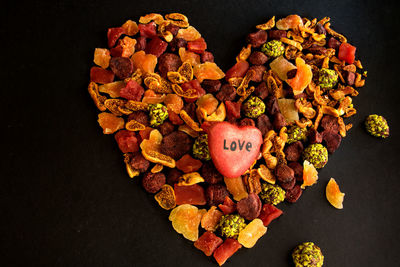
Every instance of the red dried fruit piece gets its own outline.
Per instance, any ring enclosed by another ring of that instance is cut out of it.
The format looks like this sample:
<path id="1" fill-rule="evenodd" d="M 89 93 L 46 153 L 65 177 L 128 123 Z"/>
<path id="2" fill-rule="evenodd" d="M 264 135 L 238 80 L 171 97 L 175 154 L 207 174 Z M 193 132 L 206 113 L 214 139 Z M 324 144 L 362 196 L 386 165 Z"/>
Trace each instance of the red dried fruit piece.
<path id="1" fill-rule="evenodd" d="M 122 49 L 121 56 L 124 57 L 130 57 L 135 51 L 135 46 L 137 42 L 136 40 L 126 36 L 121 40 L 120 39 L 119 45 Z"/>
<path id="2" fill-rule="evenodd" d="M 223 243 L 223 241 L 220 237 L 216 236 L 213 232 L 207 231 L 201 236 L 199 238 L 194 244 L 195 247 L 200 250 L 203 251 L 206 256 L 211 256 L 217 247 Z"/>
<path id="3" fill-rule="evenodd" d="M 267 36 L 268 38 L 267 32 L 263 30 L 258 30 L 257 32 L 251 33 L 248 35 L 246 39 L 249 44 L 251 44 L 252 47 L 259 47 L 267 41 Z"/>
<path id="4" fill-rule="evenodd" d="M 91 81 L 102 84 L 110 83 L 114 81 L 114 74 L 112 71 L 103 69 L 104 68 L 96 67 L 92 67 L 90 70 L 90 81 Z"/>
<path id="5" fill-rule="evenodd" d="M 141 100 L 144 93 L 144 88 L 137 83 L 136 81 L 132 80 L 130 80 L 126 85 L 125 87 L 120 90 L 120 96 L 126 99 L 130 100 L 139 101 Z"/>
<path id="6" fill-rule="evenodd" d="M 140 34 L 141 37 L 152 38 L 157 36 L 156 27 L 156 26 L 155 22 L 151 22 L 147 24 L 139 24 L 138 26 Z"/>
<path id="7" fill-rule="evenodd" d="M 207 45 L 203 37 L 198 39 L 193 41 L 189 41 L 187 45 L 187 49 L 192 52 L 194 52 L 198 54 L 202 54 L 207 48 Z"/>
<path id="8" fill-rule="evenodd" d="M 299 199 L 302 194 L 302 190 L 303 191 L 299 185 L 295 185 L 292 189 L 286 190 L 285 199 L 287 201 L 290 203 L 295 203 Z"/>
<path id="9" fill-rule="evenodd" d="M 275 207 L 274 205 L 270 204 L 264 204 L 258 217 L 260 219 L 263 221 L 264 226 L 268 226 L 271 222 L 273 220 L 279 217 L 279 216 L 283 214 L 283 211 Z"/>
<path id="10" fill-rule="evenodd" d="M 214 251 L 213 256 L 219 265 L 220 266 L 222 266 L 226 261 L 229 258 L 238 250 L 243 246 L 235 239 L 229 238 L 225 240 L 223 244 L 222 244 Z"/>
<path id="11" fill-rule="evenodd" d="M 135 132 L 130 131 L 126 130 L 121 130 L 115 134 L 115 139 L 117 142 L 120 149 L 123 153 L 134 152 L 139 151 L 138 140 L 135 133 Z"/>
<path id="12" fill-rule="evenodd" d="M 114 28 L 109 28 L 107 33 L 108 43 L 109 48 L 110 48 L 114 47 L 117 41 L 122 34 L 125 34 L 125 29 L 121 27 L 118 27 Z"/>
<path id="13" fill-rule="evenodd" d="M 156 56 L 157 57 L 161 56 L 165 51 L 167 49 L 168 43 L 164 41 L 157 37 L 153 37 L 150 42 L 147 43 L 145 51 L 146 51 L 146 54 L 152 54 Z"/>
<path id="14" fill-rule="evenodd" d="M 188 154 L 186 154 L 176 162 L 176 168 L 177 168 L 185 173 L 195 172 L 196 171 L 200 169 L 202 165 L 202 162 L 199 160 L 195 159 Z"/>
<path id="15" fill-rule="evenodd" d="M 122 57 L 123 49 L 123 48 L 119 43 L 118 45 L 110 49 L 110 53 L 112 57 Z"/>
<path id="16" fill-rule="evenodd" d="M 355 57 L 356 47 L 351 45 L 348 43 L 342 43 L 339 48 L 338 57 L 340 60 L 344 60 L 345 62 L 349 64 L 353 64 L 355 59 Z"/>
<path id="17" fill-rule="evenodd" d="M 191 99 L 185 98 L 185 100 L 187 103 L 191 103 L 195 102 L 198 98 L 206 94 L 206 92 L 201 86 L 200 82 L 196 79 L 193 80 L 182 84 L 181 86 L 184 92 L 191 89 L 196 90 L 197 92 L 198 97 L 196 98 L 189 98 Z"/>
<path id="18" fill-rule="evenodd" d="M 227 71 L 225 75 L 225 79 L 228 81 L 230 78 L 235 77 L 244 77 L 246 73 L 249 68 L 249 63 L 246 61 L 243 60 L 239 61 L 232 67 Z"/>
<path id="19" fill-rule="evenodd" d="M 177 125 L 182 125 L 184 122 L 183 121 L 178 114 L 173 111 L 169 109 L 168 110 L 168 118 L 171 122 L 172 124 Z"/>
<path id="20" fill-rule="evenodd" d="M 123 80 L 124 79 L 129 78 L 133 71 L 133 66 L 132 62 L 129 58 L 123 57 L 113 57 L 110 61 L 110 67 L 111 69 L 117 77 Z"/>
<path id="21" fill-rule="evenodd" d="M 179 186 L 175 183 L 174 188 L 177 206 L 178 205 L 185 204 L 200 205 L 204 205 L 206 204 L 206 200 L 204 190 L 200 185 L 196 184 L 188 186 Z"/>
<path id="22" fill-rule="evenodd" d="M 212 128 L 210 127 L 212 126 L 216 123 L 218 122 L 216 121 L 206 121 L 201 124 L 201 128 L 206 132 L 208 132 L 208 129 Z"/>
<path id="23" fill-rule="evenodd" d="M 141 36 L 136 38 L 137 42 L 135 46 L 135 51 L 140 51 L 145 50 L 147 42 L 147 38 Z"/>
<path id="24" fill-rule="evenodd" d="M 142 140 L 147 139 L 151 138 L 150 137 L 150 134 L 153 129 L 154 131 L 154 129 L 150 127 L 147 127 L 143 130 L 139 131 L 139 134 Z"/>
<path id="25" fill-rule="evenodd" d="M 225 196 L 224 203 L 219 205 L 218 206 L 220 210 L 221 208 L 221 210 L 225 215 L 233 213 L 236 209 L 236 204 L 227 196 L 226 198 Z"/>
<path id="26" fill-rule="evenodd" d="M 228 118 L 240 118 L 240 115 L 241 103 L 237 102 L 225 101 L 225 105 Z"/>

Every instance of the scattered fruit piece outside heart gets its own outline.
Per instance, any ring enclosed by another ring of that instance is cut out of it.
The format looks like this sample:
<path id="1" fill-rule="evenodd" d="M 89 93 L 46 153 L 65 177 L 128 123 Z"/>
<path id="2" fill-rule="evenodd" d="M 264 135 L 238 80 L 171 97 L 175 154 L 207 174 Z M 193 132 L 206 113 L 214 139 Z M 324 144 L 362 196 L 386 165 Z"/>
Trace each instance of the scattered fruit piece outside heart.
<path id="1" fill-rule="evenodd" d="M 266 226 L 283 213 L 276 205 L 285 200 L 290 203 L 298 201 L 304 189 L 318 181 L 317 168 L 322 168 L 328 162 L 328 152 L 333 153 L 352 126 L 342 120 L 357 113 L 350 98 L 358 95 L 357 87 L 364 87 L 366 74 L 361 63 L 355 56 L 356 48 L 347 42 L 346 38 L 331 28 L 330 18 L 308 20 L 297 15 L 290 15 L 275 22 L 275 17 L 262 24 L 256 26 L 257 30 L 246 37 L 246 44 L 236 58 L 236 64 L 224 73 L 214 62 L 214 55 L 207 50 L 207 43 L 183 14 L 173 13 L 164 15 L 152 13 L 139 18 L 139 24 L 129 19 L 122 26 L 108 29 L 108 48 L 96 48 L 94 54 L 95 66 L 91 68 L 88 91 L 100 113 L 97 119 L 105 134 L 116 133 L 115 138 L 121 151 L 130 177 L 139 176 L 146 191 L 152 194 L 163 209 L 171 211 L 169 218 L 175 230 L 194 243 L 195 247 L 214 258 L 220 266 L 242 247 L 251 248 L 266 231 Z M 305 243 L 292 254 L 297 265 L 310 253 L 314 253 L 322 267 L 323 257 L 318 247 L 311 243 Z M 326 195 L 330 203 L 337 208 L 342 208 L 343 196 L 335 182 L 331 180 L 326 189 Z M 389 136 L 387 122 L 383 119 L 372 126 L 371 119 L 366 124 L 368 132 L 380 137 Z"/>

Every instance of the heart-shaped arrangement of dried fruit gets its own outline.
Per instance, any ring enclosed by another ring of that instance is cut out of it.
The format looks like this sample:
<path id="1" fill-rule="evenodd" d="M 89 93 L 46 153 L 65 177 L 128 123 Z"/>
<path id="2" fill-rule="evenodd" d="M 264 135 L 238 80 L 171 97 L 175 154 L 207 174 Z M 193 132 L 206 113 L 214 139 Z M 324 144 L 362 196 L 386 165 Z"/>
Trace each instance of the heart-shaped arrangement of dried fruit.
<path id="1" fill-rule="evenodd" d="M 293 204 L 298 200 L 306 186 L 312 186 L 318 179 L 317 169 L 324 167 L 328 160 L 328 154 L 335 151 L 352 124 L 345 125 L 343 119 L 356 113 L 351 97 L 359 94 L 355 87 L 362 87 L 365 81 L 360 73 L 362 66 L 359 60 L 355 60 L 355 47 L 349 44 L 344 36 L 330 29 L 330 18 L 308 20 L 293 14 L 276 22 L 274 17 L 264 24 L 256 26 L 257 31 L 247 36 L 247 44 L 236 58 L 236 64 L 225 73 L 215 64 L 213 54 L 207 51 L 207 45 L 199 32 L 189 24 L 186 16 L 176 13 L 164 15 L 152 14 L 141 17 L 138 24 L 129 20 L 120 27 L 108 29 L 108 49 L 96 48 L 94 56 L 95 67 L 90 70 L 89 92 L 99 110 L 98 121 L 105 134 L 113 134 L 123 155 L 130 178 L 141 175 L 142 185 L 147 192 L 155 195 L 155 199 L 163 209 L 172 210 L 169 217 L 174 229 L 180 233 L 208 256 L 212 255 L 220 266 L 241 247 L 251 248 L 266 231 L 269 223 L 283 213 L 275 206 L 285 200 Z M 343 196 L 335 183 L 329 193 L 330 201 L 340 208 Z"/>

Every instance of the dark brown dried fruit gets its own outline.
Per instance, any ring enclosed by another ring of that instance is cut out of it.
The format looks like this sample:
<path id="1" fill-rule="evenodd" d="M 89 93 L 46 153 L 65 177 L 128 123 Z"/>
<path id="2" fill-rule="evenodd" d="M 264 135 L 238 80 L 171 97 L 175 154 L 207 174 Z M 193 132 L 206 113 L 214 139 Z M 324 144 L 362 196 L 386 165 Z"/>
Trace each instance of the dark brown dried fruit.
<path id="1" fill-rule="evenodd" d="M 167 178 L 167 183 L 172 186 L 176 183 L 178 183 L 179 179 L 183 174 L 184 173 L 175 168 L 171 168 L 173 169 L 168 169 Z"/>
<path id="2" fill-rule="evenodd" d="M 206 196 L 207 204 L 210 206 L 218 206 L 218 205 L 223 203 L 225 198 L 225 197 L 229 196 L 229 193 L 227 189 L 224 185 L 220 184 L 213 184 L 209 186 L 208 186 L 206 190 Z"/>
<path id="3" fill-rule="evenodd" d="M 171 23 L 169 24 L 165 27 L 165 31 L 167 31 L 172 32 L 170 33 L 174 36 L 176 36 L 180 28 L 180 27 Z"/>
<path id="4" fill-rule="evenodd" d="M 264 137 L 270 130 L 273 130 L 273 126 L 269 119 L 267 115 L 263 114 L 257 118 L 257 127 L 261 132 Z"/>
<path id="5" fill-rule="evenodd" d="M 289 70 L 287 73 L 287 79 L 291 79 L 295 77 L 297 73 L 297 69 L 291 69 L 293 70 Z"/>
<path id="6" fill-rule="evenodd" d="M 280 113 L 276 113 L 274 116 L 273 125 L 275 130 L 278 131 L 283 127 L 286 127 L 287 125 L 287 123 L 284 116 Z"/>
<path id="7" fill-rule="evenodd" d="M 318 34 L 322 34 L 326 35 L 326 30 L 321 23 L 317 23 L 316 25 L 316 29 Z"/>
<path id="8" fill-rule="evenodd" d="M 325 141 L 326 147 L 329 153 L 334 153 L 336 150 L 340 145 L 342 138 L 338 133 L 336 133 L 325 130 L 326 131 L 322 132 L 323 139 L 324 143 Z"/>
<path id="9" fill-rule="evenodd" d="M 159 129 L 161 134 L 164 136 L 165 136 L 173 132 L 174 130 L 174 126 L 171 122 L 167 121 L 163 121 L 165 122 L 161 124 L 158 128 Z"/>
<path id="10" fill-rule="evenodd" d="M 128 58 L 122 57 L 112 57 L 110 61 L 110 67 L 113 72 L 118 78 L 123 79 L 130 77 L 130 76 L 133 72 L 133 65 L 132 61 Z"/>
<path id="11" fill-rule="evenodd" d="M 232 86 L 228 84 L 223 84 L 225 85 L 222 85 L 220 92 L 217 93 L 216 98 L 220 101 L 224 101 L 222 102 L 228 101 L 232 101 L 235 99 L 236 95 L 236 89 Z"/>
<path id="12" fill-rule="evenodd" d="M 255 126 L 255 124 L 254 120 L 253 120 L 249 118 L 245 118 L 243 119 L 239 122 L 240 127 L 241 126 Z"/>
<path id="13" fill-rule="evenodd" d="M 212 161 L 207 161 L 207 162 L 203 164 L 201 171 L 201 175 L 205 181 L 206 182 L 210 184 L 215 184 L 220 182 L 223 181 L 223 177 L 218 171 L 215 167 Z"/>
<path id="14" fill-rule="evenodd" d="M 201 60 L 202 63 L 209 62 L 214 62 L 214 57 L 212 53 L 208 51 L 204 51 L 200 56 Z"/>
<path id="15" fill-rule="evenodd" d="M 258 195 L 254 193 L 250 193 L 247 198 L 245 198 L 241 200 L 237 203 L 237 210 L 239 214 L 247 220 L 252 220 L 258 217 L 261 211 L 262 205 L 261 201 L 258 196 Z"/>
<path id="16" fill-rule="evenodd" d="M 262 99 L 263 100 L 267 97 L 269 93 L 268 90 L 266 82 L 263 81 L 256 87 L 253 93 L 256 96 Z"/>
<path id="17" fill-rule="evenodd" d="M 288 165 L 292 170 L 293 168 L 294 174 L 296 181 L 301 182 L 303 181 L 303 166 L 298 162 L 292 162 L 288 163 Z"/>
<path id="18" fill-rule="evenodd" d="M 284 183 L 292 181 L 293 178 L 294 180 L 294 171 L 288 166 L 284 164 L 281 164 L 277 166 L 275 170 L 275 175 L 278 181 L 282 183 Z"/>
<path id="19" fill-rule="evenodd" d="M 180 131 L 176 131 L 164 137 L 161 143 L 160 152 L 165 155 L 169 156 L 177 160 L 190 151 L 192 147 L 192 143 L 193 143 L 190 137 L 186 134 Z"/>
<path id="20" fill-rule="evenodd" d="M 338 120 L 337 118 L 330 115 L 325 115 L 321 120 L 320 125 L 324 130 L 329 131 L 334 133 L 338 133 L 339 131 L 339 125 Z"/>
<path id="21" fill-rule="evenodd" d="M 186 112 L 193 120 L 197 120 L 196 115 L 196 105 L 193 103 L 187 103 L 183 108 L 184 112 L 185 110 Z"/>
<path id="22" fill-rule="evenodd" d="M 250 33 L 247 37 L 247 42 L 251 44 L 252 47 L 259 47 L 267 41 L 267 39 L 268 35 L 266 31 L 262 30 L 259 30 L 259 31 L 252 33 Z"/>
<path id="23" fill-rule="evenodd" d="M 293 203 L 297 202 L 301 195 L 302 195 L 302 191 L 303 191 L 299 185 L 295 185 L 292 189 L 286 191 L 286 193 L 285 198 L 288 202 Z"/>
<path id="24" fill-rule="evenodd" d="M 270 30 L 268 34 L 270 39 L 273 40 L 280 40 L 282 38 L 286 38 L 287 36 L 287 32 L 284 30 Z"/>
<path id="25" fill-rule="evenodd" d="M 136 38 L 137 42 L 135 46 L 135 50 L 136 52 L 138 51 L 145 50 L 147 41 L 146 42 L 146 37 L 141 36 Z"/>
<path id="26" fill-rule="evenodd" d="M 270 115 L 274 115 L 279 112 L 280 112 L 279 106 L 277 100 L 278 99 L 274 96 L 270 95 L 271 96 L 268 96 L 265 102 L 266 108 L 266 112 Z"/>
<path id="27" fill-rule="evenodd" d="M 170 43 L 170 48 L 172 52 L 175 52 L 179 50 L 179 48 L 184 47 L 186 47 L 187 43 L 188 42 L 184 39 L 182 38 L 177 38 L 175 37 Z"/>
<path id="28" fill-rule="evenodd" d="M 133 155 L 131 160 L 130 163 L 131 167 L 134 169 L 139 171 L 140 172 L 146 172 L 150 165 L 150 162 L 144 158 L 142 154 L 139 152 Z"/>
<path id="29" fill-rule="evenodd" d="M 263 78 L 263 75 L 266 69 L 266 67 L 262 65 L 257 65 L 250 67 L 249 70 L 253 70 L 255 74 L 252 77 L 251 81 L 256 82 L 261 82 Z"/>
<path id="30" fill-rule="evenodd" d="M 166 77 L 168 72 L 174 72 L 178 70 L 178 69 L 182 64 L 180 57 L 178 55 L 170 53 L 163 53 L 158 59 L 158 68 L 160 72 L 161 76 Z"/>
<path id="31" fill-rule="evenodd" d="M 219 91 L 221 87 L 221 83 L 220 80 L 212 80 L 206 79 L 201 83 L 201 87 L 209 93 L 213 94 L 218 92 Z"/>
<path id="32" fill-rule="evenodd" d="M 290 161 L 298 161 L 300 158 L 302 154 L 304 148 L 302 143 L 301 141 L 297 141 L 285 147 L 284 152 L 287 160 Z"/>
<path id="33" fill-rule="evenodd" d="M 145 190 L 150 193 L 154 193 L 158 192 L 161 188 L 166 182 L 166 178 L 164 174 L 162 173 L 154 173 L 148 172 L 143 176 L 142 183 L 142 184 Z"/>
<path id="34" fill-rule="evenodd" d="M 261 65 L 265 64 L 268 60 L 268 57 L 263 53 L 259 51 L 254 51 L 256 52 L 252 52 L 248 59 L 249 62 L 254 65 Z"/>
<path id="35" fill-rule="evenodd" d="M 288 190 L 292 189 L 295 185 L 296 183 L 296 179 L 293 177 L 290 181 L 286 182 L 280 182 L 279 184 L 284 190 Z"/>
<path id="36" fill-rule="evenodd" d="M 134 120 L 146 126 L 150 126 L 149 121 L 149 117 L 147 113 L 143 111 L 133 111 L 129 116 L 127 121 Z"/>
<path id="37" fill-rule="evenodd" d="M 313 128 L 310 128 L 307 133 L 307 137 L 310 144 L 322 143 L 322 136 L 318 131 Z"/>
<path id="38" fill-rule="evenodd" d="M 327 47 L 328 45 L 328 48 L 338 49 L 340 46 L 341 44 L 342 43 L 333 37 L 331 37 L 328 42 Z"/>

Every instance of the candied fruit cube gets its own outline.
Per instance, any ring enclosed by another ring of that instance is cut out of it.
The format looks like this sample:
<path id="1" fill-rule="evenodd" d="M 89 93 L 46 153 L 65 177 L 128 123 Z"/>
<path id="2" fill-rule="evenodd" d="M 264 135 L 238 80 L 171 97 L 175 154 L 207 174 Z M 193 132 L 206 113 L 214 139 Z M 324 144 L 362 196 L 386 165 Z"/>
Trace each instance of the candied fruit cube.
<path id="1" fill-rule="evenodd" d="M 217 247 L 223 243 L 223 241 L 220 237 L 216 236 L 213 232 L 207 231 L 201 236 L 200 237 L 194 244 L 195 247 L 200 250 L 203 251 L 206 256 L 211 256 Z"/>
<path id="2" fill-rule="evenodd" d="M 124 153 L 132 152 L 136 152 L 139 150 L 138 141 L 135 132 L 130 131 L 126 130 L 121 130 L 115 134 L 115 138 L 121 151 Z"/>
<path id="3" fill-rule="evenodd" d="M 238 250 L 243 246 L 235 239 L 231 238 L 227 238 L 224 242 L 224 243 L 219 246 L 214 252 L 213 255 L 219 266 L 222 266 L 226 261 L 229 258 Z"/>
<path id="4" fill-rule="evenodd" d="M 97 83 L 103 84 L 110 83 L 114 81 L 114 74 L 112 71 L 103 69 L 104 68 L 96 67 L 92 67 L 90 70 L 90 80 Z"/>
<path id="5" fill-rule="evenodd" d="M 196 184 L 188 186 L 179 186 L 175 183 L 174 188 L 177 206 L 178 205 L 186 204 L 199 205 L 205 205 L 206 203 L 206 199 L 204 189 L 200 185 Z"/>

